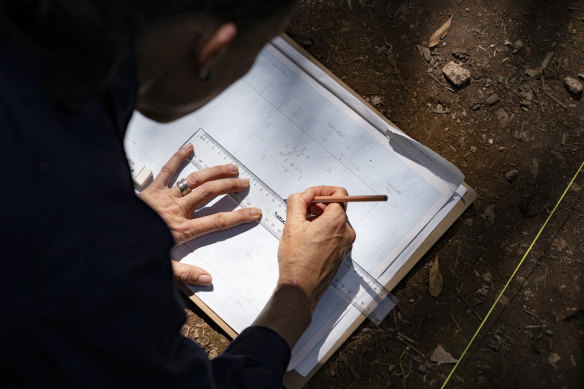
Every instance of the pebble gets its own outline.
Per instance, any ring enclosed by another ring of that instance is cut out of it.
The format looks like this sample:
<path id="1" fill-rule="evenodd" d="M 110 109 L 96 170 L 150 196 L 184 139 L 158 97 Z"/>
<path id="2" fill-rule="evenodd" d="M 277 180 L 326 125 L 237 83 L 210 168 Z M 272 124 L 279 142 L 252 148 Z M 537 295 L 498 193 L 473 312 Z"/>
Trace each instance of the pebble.
<path id="1" fill-rule="evenodd" d="M 477 379 L 477 384 L 481 386 L 486 385 L 488 381 L 486 377 L 482 376 L 478 376 Z"/>
<path id="2" fill-rule="evenodd" d="M 509 117 L 505 110 L 502 108 L 501 108 L 496 111 L 497 120 L 498 119 L 500 123 L 504 128 L 507 125 L 509 121 Z"/>
<path id="3" fill-rule="evenodd" d="M 427 367 L 423 364 L 420 364 L 418 369 L 419 369 L 420 372 L 425 373 L 427 371 Z"/>
<path id="4" fill-rule="evenodd" d="M 497 93 L 493 93 L 486 99 L 486 103 L 490 106 L 492 106 L 496 104 L 500 101 L 500 98 L 498 94 Z"/>
<path id="5" fill-rule="evenodd" d="M 511 170 L 504 174 L 507 181 L 511 183 L 518 179 L 518 170 Z"/>
<path id="6" fill-rule="evenodd" d="M 489 283 L 492 281 L 492 277 L 490 273 L 486 272 L 488 273 L 484 273 L 481 275 L 482 279 L 486 282 L 490 282 Z"/>
<path id="7" fill-rule="evenodd" d="M 470 73 L 469 71 L 453 61 L 452 61 L 444 66 L 442 70 L 445 76 L 448 80 L 450 82 L 457 88 L 461 88 L 465 86 L 469 83 L 470 79 Z"/>
<path id="8" fill-rule="evenodd" d="M 507 148 L 502 146 L 500 147 L 499 148 L 499 152 L 504 152 L 506 149 Z"/>
<path id="9" fill-rule="evenodd" d="M 582 96 L 583 91 L 583 87 L 581 83 L 577 80 L 571 77 L 567 77 L 564 79 L 564 83 L 565 87 L 570 94 L 574 97 L 578 99 Z"/>

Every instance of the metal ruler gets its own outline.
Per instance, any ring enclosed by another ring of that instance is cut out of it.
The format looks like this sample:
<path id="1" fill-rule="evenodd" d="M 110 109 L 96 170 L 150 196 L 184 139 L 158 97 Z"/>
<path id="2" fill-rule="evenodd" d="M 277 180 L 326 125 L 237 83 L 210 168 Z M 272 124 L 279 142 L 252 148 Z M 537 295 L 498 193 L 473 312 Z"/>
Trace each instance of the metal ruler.
<path id="1" fill-rule="evenodd" d="M 227 194 L 243 207 L 259 207 L 262 211 L 262 218 L 259 223 L 278 239 L 282 237 L 286 214 L 286 202 L 267 185 L 202 129 L 198 129 L 185 143 L 192 143 L 194 147 L 194 154 L 190 162 L 199 169 L 203 169 L 213 166 L 232 163 L 239 167 L 239 178 L 248 178 L 250 183 L 249 190 Z M 342 296 L 363 314 L 377 325 L 391 311 L 398 301 L 388 290 L 347 255 L 343 260 L 336 275 L 331 284 L 332 288 Z"/>

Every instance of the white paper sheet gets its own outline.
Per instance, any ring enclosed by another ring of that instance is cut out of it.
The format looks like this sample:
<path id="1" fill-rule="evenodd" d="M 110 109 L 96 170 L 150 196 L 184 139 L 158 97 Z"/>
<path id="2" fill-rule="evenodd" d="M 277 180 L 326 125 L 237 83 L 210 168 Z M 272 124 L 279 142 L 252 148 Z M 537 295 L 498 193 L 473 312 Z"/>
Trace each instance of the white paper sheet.
<path id="1" fill-rule="evenodd" d="M 202 128 L 283 198 L 313 185 L 336 185 L 346 187 L 350 194 L 387 194 L 390 201 L 383 203 L 351 203 L 347 213 L 358 235 L 352 251 L 354 260 L 376 278 L 386 274 L 399 256 L 450 198 L 464 178 L 458 170 L 435 154 L 386 124 L 361 103 L 283 41 L 278 39 L 263 50 L 251 72 L 202 109 L 178 121 L 165 125 L 155 123 L 136 113 L 126 136 L 126 151 L 157 173 L 165 162 L 198 128 Z M 174 251 L 175 258 L 207 269 L 213 276 L 213 287 L 191 289 L 237 333 L 250 325 L 268 300 L 277 280 L 277 239 L 261 226 L 253 224 L 195 239 Z M 290 369 L 304 360 L 303 369 L 315 362 L 313 355 L 324 356 L 333 325 L 343 318 L 349 304 L 332 289 L 323 296 L 313 316 L 313 321 L 293 351 Z M 227 196 L 198 211 L 204 213 L 238 207 Z M 185 176 L 195 168 L 189 166 L 180 176 Z"/>

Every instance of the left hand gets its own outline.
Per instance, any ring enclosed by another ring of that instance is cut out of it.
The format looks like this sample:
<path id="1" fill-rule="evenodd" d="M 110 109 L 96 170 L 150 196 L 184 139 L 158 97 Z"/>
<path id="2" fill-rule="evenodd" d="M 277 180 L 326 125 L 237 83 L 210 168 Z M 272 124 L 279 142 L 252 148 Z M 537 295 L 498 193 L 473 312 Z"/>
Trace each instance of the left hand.
<path id="1" fill-rule="evenodd" d="M 257 208 L 246 208 L 228 212 L 223 212 L 198 218 L 193 215 L 194 210 L 217 196 L 233 192 L 244 190 L 249 187 L 249 179 L 233 178 L 238 172 L 238 167 L 232 164 L 211 167 L 192 173 L 185 178 L 192 191 L 184 197 L 176 185 L 168 189 L 169 181 L 183 163 L 193 152 L 193 144 L 187 144 L 172 156 L 149 187 L 137 195 L 161 216 L 170 229 L 176 244 L 181 244 L 200 236 L 213 232 L 230 228 L 245 223 L 254 221 L 261 217 L 261 211 Z M 194 266 L 172 261 L 173 272 L 180 282 L 198 285 L 209 285 L 212 277 L 205 270 Z"/>

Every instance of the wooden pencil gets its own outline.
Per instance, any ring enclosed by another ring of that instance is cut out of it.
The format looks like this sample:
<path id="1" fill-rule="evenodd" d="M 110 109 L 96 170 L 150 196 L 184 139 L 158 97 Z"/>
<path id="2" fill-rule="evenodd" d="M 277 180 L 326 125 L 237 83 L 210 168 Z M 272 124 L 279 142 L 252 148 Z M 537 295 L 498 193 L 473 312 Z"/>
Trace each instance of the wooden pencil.
<path id="1" fill-rule="evenodd" d="M 316 196 L 312 203 L 323 203 L 344 202 L 361 202 L 384 201 L 388 201 L 388 195 L 359 195 L 357 196 Z"/>

